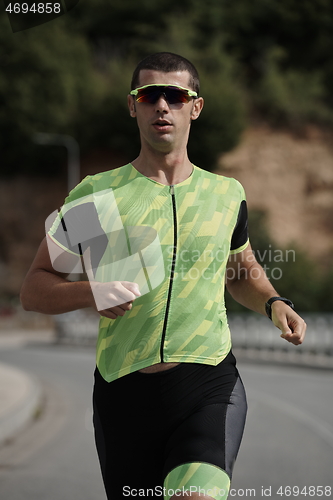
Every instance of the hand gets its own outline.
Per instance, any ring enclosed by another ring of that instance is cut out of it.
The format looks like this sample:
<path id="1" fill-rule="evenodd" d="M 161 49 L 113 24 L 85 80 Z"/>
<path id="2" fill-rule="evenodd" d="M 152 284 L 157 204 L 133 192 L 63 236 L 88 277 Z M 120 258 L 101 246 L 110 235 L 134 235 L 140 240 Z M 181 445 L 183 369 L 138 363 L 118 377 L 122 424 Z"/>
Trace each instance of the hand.
<path id="1" fill-rule="evenodd" d="M 100 315 L 111 319 L 115 319 L 119 316 L 124 316 L 127 310 L 131 310 L 133 301 L 139 296 L 141 295 L 138 284 L 126 281 L 115 281 L 110 283 L 90 282 L 90 283 L 94 298 L 94 306 Z"/>
<path id="2" fill-rule="evenodd" d="M 281 330 L 281 337 L 287 341 L 295 345 L 299 345 L 303 342 L 307 325 L 301 317 L 288 305 L 281 301 L 275 301 L 272 305 L 272 320 L 275 326 Z"/>

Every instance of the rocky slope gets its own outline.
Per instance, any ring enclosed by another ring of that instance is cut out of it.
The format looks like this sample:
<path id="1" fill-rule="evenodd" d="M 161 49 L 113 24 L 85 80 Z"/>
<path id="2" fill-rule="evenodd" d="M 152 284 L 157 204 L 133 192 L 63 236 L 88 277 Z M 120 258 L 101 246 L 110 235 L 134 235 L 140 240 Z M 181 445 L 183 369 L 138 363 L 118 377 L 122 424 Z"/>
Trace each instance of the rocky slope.
<path id="1" fill-rule="evenodd" d="M 330 137 L 316 129 L 309 129 L 304 137 L 294 136 L 286 132 L 277 132 L 266 127 L 247 129 L 239 146 L 231 152 L 221 157 L 219 173 L 236 178 L 242 183 L 246 190 L 249 209 L 261 210 L 267 212 L 267 221 L 272 239 L 281 246 L 286 247 L 293 242 L 306 250 L 311 257 L 318 259 L 327 264 L 331 259 L 333 248 L 333 146 L 329 141 Z"/>

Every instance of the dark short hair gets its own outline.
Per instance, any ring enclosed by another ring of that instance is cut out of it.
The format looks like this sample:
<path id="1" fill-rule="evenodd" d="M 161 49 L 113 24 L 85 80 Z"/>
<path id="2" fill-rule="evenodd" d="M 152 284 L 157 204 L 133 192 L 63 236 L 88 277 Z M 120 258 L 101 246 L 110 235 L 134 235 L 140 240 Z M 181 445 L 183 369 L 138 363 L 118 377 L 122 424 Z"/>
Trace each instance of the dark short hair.
<path id="1" fill-rule="evenodd" d="M 200 86 L 198 73 L 194 65 L 187 59 L 179 55 L 168 52 L 161 52 L 150 55 L 141 61 L 139 63 L 135 69 L 132 77 L 131 86 L 131 91 L 139 86 L 139 74 L 141 70 L 153 70 L 167 73 L 177 71 L 189 71 L 190 77 L 189 86 L 199 95 Z"/>

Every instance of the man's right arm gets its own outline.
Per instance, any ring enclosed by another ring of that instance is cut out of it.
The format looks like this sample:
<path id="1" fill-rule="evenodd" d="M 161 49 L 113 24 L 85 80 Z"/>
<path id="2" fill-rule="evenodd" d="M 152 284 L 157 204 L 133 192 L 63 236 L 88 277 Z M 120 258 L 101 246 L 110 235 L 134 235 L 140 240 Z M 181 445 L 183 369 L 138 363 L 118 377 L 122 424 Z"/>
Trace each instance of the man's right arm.
<path id="1" fill-rule="evenodd" d="M 61 273 L 54 270 L 50 259 L 46 236 L 43 240 L 39 248 L 32 264 L 23 283 L 21 290 L 20 297 L 22 305 L 25 310 L 40 312 L 46 314 L 58 314 L 75 310 L 91 306 L 94 301 L 89 281 L 70 282 L 67 278 L 68 274 Z M 74 268 L 77 261 L 77 256 L 64 252 L 62 258 L 67 261 L 65 269 Z M 50 239 L 49 244 L 56 245 Z"/>
<path id="2" fill-rule="evenodd" d="M 46 314 L 60 314 L 83 308 L 92 307 L 96 309 L 95 301 L 89 281 L 80 281 L 72 282 L 67 279 L 68 274 L 64 274 L 54 270 L 50 258 L 48 245 L 45 237 L 38 250 L 35 258 L 28 272 L 21 289 L 20 297 L 23 308 L 28 311 L 34 311 Z M 101 315 L 114 320 L 118 315 L 123 316 L 127 310 L 131 310 L 132 302 L 140 293 L 137 285 L 129 282 L 113 282 L 100 284 L 101 292 L 110 302 L 115 301 L 120 305 L 103 310 L 98 311 Z M 60 258 L 64 259 L 65 269 L 73 269 L 77 263 L 78 257 L 64 251 Z M 51 245 L 56 245 L 51 239 L 48 243 Z M 122 299 L 120 303 L 119 298 Z"/>

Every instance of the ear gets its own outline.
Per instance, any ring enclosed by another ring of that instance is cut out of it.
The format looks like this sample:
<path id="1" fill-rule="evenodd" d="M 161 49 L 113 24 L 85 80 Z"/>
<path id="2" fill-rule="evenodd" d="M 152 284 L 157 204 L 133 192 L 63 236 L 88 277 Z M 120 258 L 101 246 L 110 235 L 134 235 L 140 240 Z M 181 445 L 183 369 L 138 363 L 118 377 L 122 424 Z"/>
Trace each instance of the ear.
<path id="1" fill-rule="evenodd" d="M 191 114 L 191 120 L 196 120 L 199 116 L 201 112 L 204 105 L 204 100 L 202 97 L 198 97 L 200 98 L 194 99 Z"/>
<path id="2" fill-rule="evenodd" d="M 136 118 L 136 114 L 135 99 L 130 95 L 129 94 L 127 98 L 129 111 L 130 112 L 130 116 L 134 118 L 135 116 Z"/>

